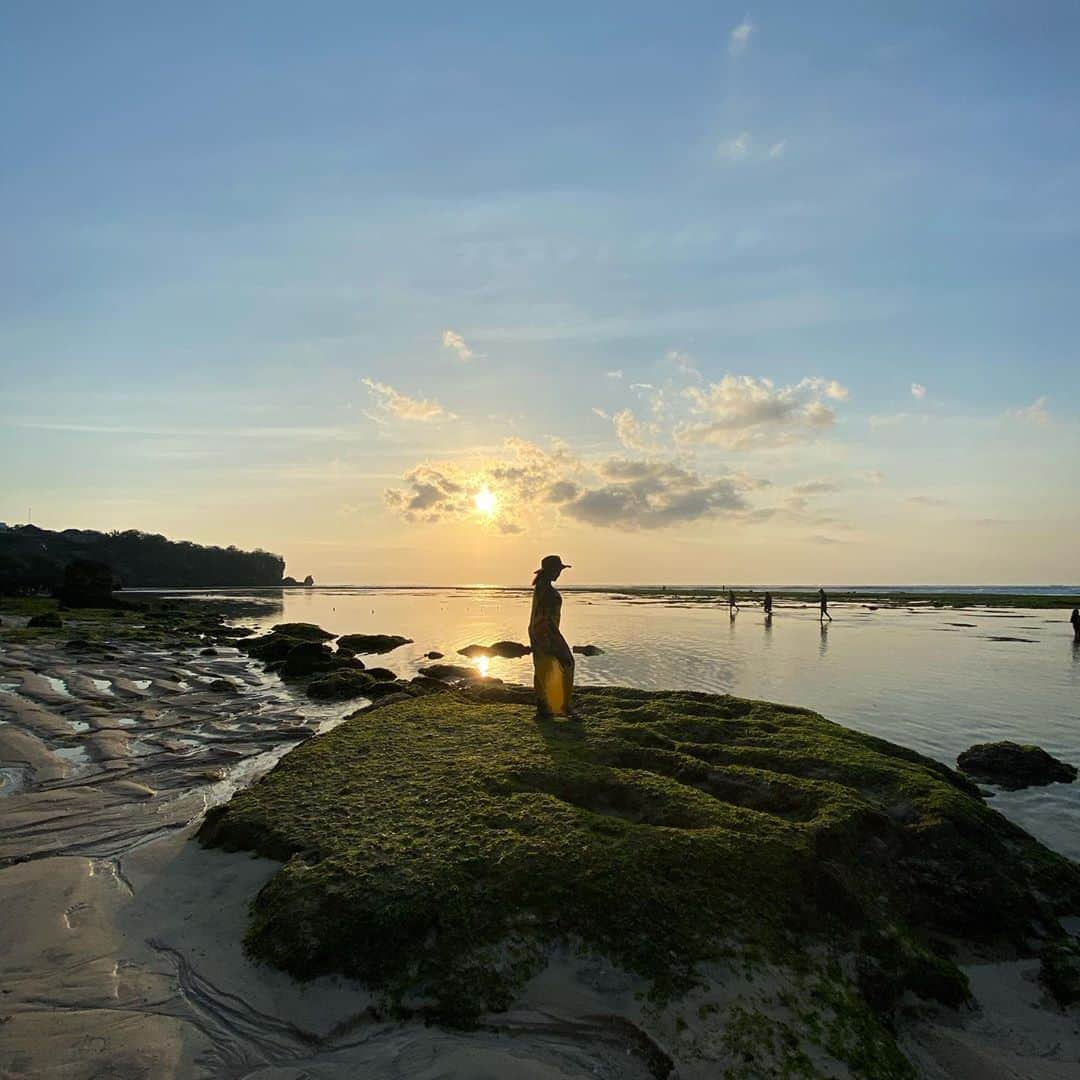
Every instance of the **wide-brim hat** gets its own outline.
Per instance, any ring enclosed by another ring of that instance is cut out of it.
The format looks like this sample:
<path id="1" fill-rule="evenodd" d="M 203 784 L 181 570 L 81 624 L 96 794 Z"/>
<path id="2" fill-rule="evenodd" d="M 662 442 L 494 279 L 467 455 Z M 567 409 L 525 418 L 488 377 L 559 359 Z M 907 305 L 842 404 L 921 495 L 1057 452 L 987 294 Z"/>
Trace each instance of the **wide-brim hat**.
<path id="1" fill-rule="evenodd" d="M 571 568 L 571 565 L 563 563 L 559 555 L 546 555 L 541 562 L 541 568 L 534 573 L 542 573 L 544 570 L 563 569 Z"/>

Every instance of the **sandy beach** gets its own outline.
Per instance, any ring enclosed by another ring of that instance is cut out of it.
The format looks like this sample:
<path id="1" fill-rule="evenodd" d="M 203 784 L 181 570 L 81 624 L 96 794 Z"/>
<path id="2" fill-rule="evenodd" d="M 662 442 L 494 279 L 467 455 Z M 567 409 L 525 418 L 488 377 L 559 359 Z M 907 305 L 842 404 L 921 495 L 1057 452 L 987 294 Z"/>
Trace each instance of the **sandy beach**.
<path id="1" fill-rule="evenodd" d="M 721 1039 L 725 1008 L 783 989 L 789 973 L 777 970 L 751 984 L 730 970 L 713 967 L 679 1010 L 644 1005 L 642 980 L 598 958 L 561 949 L 528 985 L 510 1012 L 484 1017 L 479 1030 L 466 1032 L 391 1019 L 363 986 L 336 976 L 303 983 L 246 957 L 241 947 L 251 901 L 280 865 L 270 860 L 204 849 L 192 838 L 205 812 L 260 775 L 297 743 L 333 726 L 352 706 L 314 708 L 233 648 L 218 643 L 216 656 L 125 641 L 71 651 L 66 633 L 47 640 L 5 642 L 0 653 L 0 867 L 0 897 L 6 915 L 0 930 L 0 1073 L 3 1077 L 353 1077 L 661 1077 L 702 1078 L 740 1067 Z M 974 958 L 964 964 L 977 1004 L 957 1010 L 919 1006 L 906 1021 L 898 1043 L 921 1077 L 1065 1078 L 1080 1069 L 1080 1012 L 1054 1007 L 1037 980 L 1038 961 Z M 825 1056 L 817 1063 L 830 1075 L 851 1075 Z M 224 678 L 233 689 L 209 689 Z"/>

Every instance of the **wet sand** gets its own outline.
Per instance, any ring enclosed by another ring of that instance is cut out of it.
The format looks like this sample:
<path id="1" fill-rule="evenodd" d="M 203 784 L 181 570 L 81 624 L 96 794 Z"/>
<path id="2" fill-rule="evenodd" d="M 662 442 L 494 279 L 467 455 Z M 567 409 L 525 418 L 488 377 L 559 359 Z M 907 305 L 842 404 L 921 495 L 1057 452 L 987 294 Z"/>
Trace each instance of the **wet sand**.
<path id="1" fill-rule="evenodd" d="M 277 866 L 268 860 L 204 850 L 191 838 L 204 812 L 267 769 L 296 742 L 336 723 L 353 707 L 312 707 L 234 650 L 219 646 L 217 657 L 116 643 L 104 651 L 71 652 L 60 641 L 0 645 L 0 992 L 0 1076 L 7 1077 L 482 1077 L 536 1080 L 576 1077 L 715 1076 L 723 1009 L 706 1009 L 749 991 L 731 972 L 716 972 L 678 1015 L 645 1008 L 641 981 L 598 960 L 561 953 L 526 989 L 514 1012 L 486 1018 L 483 1030 L 467 1033 L 388 1019 L 361 985 L 335 977 L 302 984 L 277 971 L 252 964 L 241 951 L 248 904 Z M 925 1076 L 1013 1078 L 1075 1076 L 1080 1065 L 1080 1013 L 1055 1010 L 1034 980 L 1035 961 L 969 966 L 980 1009 L 923 1015 L 903 1036 L 903 1047 Z M 209 682 L 223 677 L 236 685 L 236 693 L 210 691 Z"/>

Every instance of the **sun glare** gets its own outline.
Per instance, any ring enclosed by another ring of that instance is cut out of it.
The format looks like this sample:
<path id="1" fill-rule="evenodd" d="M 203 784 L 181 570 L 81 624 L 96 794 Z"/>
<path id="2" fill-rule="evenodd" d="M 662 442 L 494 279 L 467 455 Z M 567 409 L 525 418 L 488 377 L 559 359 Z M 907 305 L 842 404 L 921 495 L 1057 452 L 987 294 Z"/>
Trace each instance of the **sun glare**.
<path id="1" fill-rule="evenodd" d="M 496 494 L 486 487 L 477 492 L 474 498 L 475 507 L 480 514 L 489 517 L 493 516 L 497 510 L 498 500 Z"/>

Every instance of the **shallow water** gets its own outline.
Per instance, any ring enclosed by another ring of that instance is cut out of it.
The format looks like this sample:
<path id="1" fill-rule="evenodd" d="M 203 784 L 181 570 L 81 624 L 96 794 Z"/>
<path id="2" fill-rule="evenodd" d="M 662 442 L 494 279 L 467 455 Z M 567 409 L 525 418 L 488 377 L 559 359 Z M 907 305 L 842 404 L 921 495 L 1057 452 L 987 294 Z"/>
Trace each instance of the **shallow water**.
<path id="1" fill-rule="evenodd" d="M 618 684 L 650 689 L 690 689 L 778 701 L 811 708 L 838 722 L 913 748 L 954 766 L 956 754 L 977 742 L 1008 739 L 1039 744 L 1056 756 L 1080 765 L 1080 648 L 1074 646 L 1066 610 L 871 608 L 873 602 L 832 605 L 834 621 L 821 629 L 816 606 L 778 605 L 770 626 L 758 608 L 745 607 L 731 620 L 725 605 L 613 599 L 610 593 L 565 592 L 562 624 L 569 643 L 599 645 L 604 655 L 577 658 L 577 681 L 582 684 Z M 410 678 L 429 650 L 444 652 L 447 662 L 485 664 L 488 674 L 515 682 L 531 682 L 531 660 L 469 660 L 455 654 L 464 645 L 508 639 L 527 642 L 528 593 L 502 590 L 318 589 L 283 592 L 279 611 L 247 624 L 265 627 L 281 621 L 311 621 L 333 632 L 393 633 L 413 638 L 415 643 L 381 657 L 364 657 Z M 1080 787 L 1079 783 L 997 794 L 992 804 L 1056 849 L 1080 859 Z"/>

